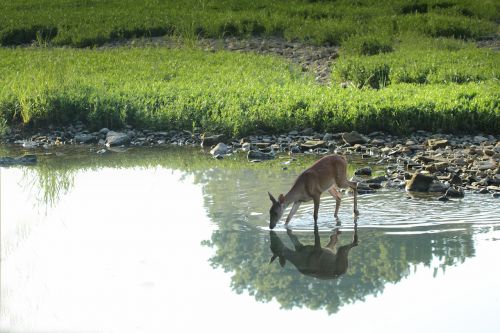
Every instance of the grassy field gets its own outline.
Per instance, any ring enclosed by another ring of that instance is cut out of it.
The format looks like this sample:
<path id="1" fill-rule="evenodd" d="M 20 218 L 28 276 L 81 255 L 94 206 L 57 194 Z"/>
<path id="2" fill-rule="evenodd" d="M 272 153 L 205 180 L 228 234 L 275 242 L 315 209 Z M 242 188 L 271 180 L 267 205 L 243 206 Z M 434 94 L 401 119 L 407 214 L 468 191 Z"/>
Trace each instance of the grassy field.
<path id="1" fill-rule="evenodd" d="M 471 0 L 356 0 L 316 1 L 158 0 L 138 1 L 124 0 L 13 0 L 0 3 L 0 132 L 8 125 L 22 124 L 44 126 L 82 120 L 95 129 L 104 126 L 115 128 L 128 124 L 138 127 L 182 129 L 200 128 L 205 131 L 223 132 L 236 136 L 262 131 L 279 132 L 308 127 L 324 131 L 359 130 L 365 132 L 376 130 L 400 133 L 421 129 L 460 132 L 480 131 L 500 134 L 500 58 L 498 52 L 477 48 L 473 41 L 497 34 L 500 15 L 500 2 L 496 0 L 475 1 Z M 178 39 L 180 45 L 194 45 L 197 38 L 276 36 L 318 45 L 340 45 L 340 56 L 332 66 L 332 87 L 317 84 L 311 75 L 282 58 L 225 52 L 210 53 L 186 46 L 175 49 L 143 47 L 94 48 L 107 42 L 164 35 Z M 340 89 L 340 82 L 350 82 L 348 89 Z"/>
<path id="2" fill-rule="evenodd" d="M 97 129 L 102 126 L 114 128 L 129 124 L 140 127 L 183 129 L 201 128 L 208 131 L 223 132 L 237 136 L 252 133 L 260 130 L 281 132 L 299 128 L 312 127 L 318 130 L 333 131 L 356 129 L 362 131 L 381 130 L 398 133 L 420 129 L 435 130 L 500 132 L 500 88 L 496 80 L 458 84 L 395 84 L 379 90 L 319 86 L 311 76 L 303 74 L 299 68 L 280 58 L 227 52 L 207 53 L 198 49 L 122 48 L 101 50 L 79 49 L 0 49 L 0 116 L 12 122 L 32 123 L 36 125 L 62 124 L 81 119 Z"/>
<path id="3" fill-rule="evenodd" d="M 496 0 L 419 0 L 415 1 L 401 0 L 338 0 L 334 1 L 294 0 L 182 0 L 147 0 L 141 1 L 123 0 L 12 0 L 0 3 L 0 45 L 14 45 L 34 42 L 81 47 L 103 44 L 108 41 L 134 37 L 174 35 L 186 38 L 260 35 L 265 36 L 281 36 L 291 40 L 298 39 L 317 44 L 341 44 L 356 36 L 375 36 L 380 41 L 388 41 L 393 36 L 410 31 L 433 37 L 477 38 L 493 34 L 499 29 L 495 23 L 500 17 L 500 3 Z"/>

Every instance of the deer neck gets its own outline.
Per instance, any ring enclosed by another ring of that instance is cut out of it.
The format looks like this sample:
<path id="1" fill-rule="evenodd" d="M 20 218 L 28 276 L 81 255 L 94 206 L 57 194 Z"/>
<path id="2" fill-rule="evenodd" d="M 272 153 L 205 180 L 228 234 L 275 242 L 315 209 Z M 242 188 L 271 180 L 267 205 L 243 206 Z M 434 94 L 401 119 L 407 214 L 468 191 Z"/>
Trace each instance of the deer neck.
<path id="1" fill-rule="evenodd" d="M 285 199 L 284 203 L 285 207 L 289 206 L 290 204 L 295 202 L 298 201 L 298 197 L 293 191 L 289 191 L 284 197 Z"/>

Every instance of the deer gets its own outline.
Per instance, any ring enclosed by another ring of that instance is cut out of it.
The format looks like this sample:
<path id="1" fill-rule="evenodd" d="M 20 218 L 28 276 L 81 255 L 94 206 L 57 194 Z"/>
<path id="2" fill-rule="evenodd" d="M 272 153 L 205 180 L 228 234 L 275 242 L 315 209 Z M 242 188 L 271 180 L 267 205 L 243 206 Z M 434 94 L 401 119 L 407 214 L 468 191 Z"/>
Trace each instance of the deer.
<path id="1" fill-rule="evenodd" d="M 354 206 L 353 210 L 354 216 L 358 216 L 359 212 L 357 208 L 357 183 L 347 179 L 347 161 L 344 156 L 336 155 L 328 155 L 318 160 L 310 167 L 301 173 L 296 179 L 292 187 L 285 195 L 280 194 L 276 200 L 269 191 L 268 193 L 272 204 L 270 211 L 270 221 L 269 228 L 273 229 L 282 217 L 285 210 L 290 204 L 293 204 L 285 222 L 286 228 L 301 204 L 301 203 L 314 200 L 314 225 L 317 225 L 318 214 L 321 194 L 327 190 L 335 198 L 336 202 L 334 217 L 337 218 L 341 200 L 341 195 L 338 188 L 351 188 L 354 193 Z"/>
<path id="2" fill-rule="evenodd" d="M 303 245 L 293 233 L 291 229 L 287 229 L 287 233 L 294 246 L 294 249 L 287 248 L 273 230 L 270 231 L 270 247 L 272 255 L 269 265 L 278 257 L 281 268 L 285 266 L 287 260 L 291 262 L 302 274 L 320 279 L 334 279 L 346 273 L 348 266 L 348 255 L 350 250 L 354 247 L 358 245 L 357 224 L 355 221 L 354 228 L 354 234 L 351 243 L 340 247 L 336 251 L 336 246 L 338 241 L 339 229 L 331 235 L 328 244 L 324 247 L 321 246 L 317 224 L 314 228 L 314 236 L 315 238 L 314 245 Z"/>

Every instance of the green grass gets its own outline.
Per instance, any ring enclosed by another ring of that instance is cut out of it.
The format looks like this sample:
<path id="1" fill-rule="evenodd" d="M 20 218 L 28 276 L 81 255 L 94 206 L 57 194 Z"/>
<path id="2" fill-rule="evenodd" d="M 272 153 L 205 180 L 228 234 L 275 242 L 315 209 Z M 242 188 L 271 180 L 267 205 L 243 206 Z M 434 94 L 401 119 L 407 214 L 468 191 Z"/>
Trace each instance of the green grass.
<path id="1" fill-rule="evenodd" d="M 500 56 L 497 52 L 486 49 L 478 49 L 472 44 L 450 39 L 424 39 L 416 37 L 411 38 L 407 37 L 405 42 L 401 43 L 393 53 L 383 53 L 371 56 L 366 56 L 347 53 L 336 62 L 333 68 L 333 79 L 338 82 L 351 81 L 358 87 L 367 87 L 378 88 L 393 84 L 403 83 L 436 84 L 482 82 L 492 80 L 497 82 L 500 78 Z"/>
<path id="2" fill-rule="evenodd" d="M 288 0 L 269 1 L 265 0 L 146 0 L 142 1 L 124 0 L 13 0 L 0 3 L 0 45 L 16 45 L 35 42 L 82 47 L 100 45 L 108 41 L 139 37 L 174 35 L 186 38 L 260 35 L 265 36 L 282 36 L 290 40 L 298 39 L 317 44 L 341 44 L 350 37 L 360 35 L 393 36 L 410 31 L 433 37 L 478 38 L 496 33 L 498 29 L 495 23 L 500 17 L 500 3 L 495 0 L 427 0 L 417 1 L 395 0 L 346 0 L 324 1 Z"/>
<path id="3" fill-rule="evenodd" d="M 500 2 L 496 0 L 338 0 L 334 1 L 280 0 L 144 0 L 13 0 L 0 3 L 0 132 L 5 132 L 6 125 L 44 126 L 81 120 L 95 128 L 103 126 L 115 128 L 128 124 L 138 127 L 182 129 L 201 128 L 206 131 L 223 132 L 237 136 L 260 131 L 279 132 L 308 127 L 324 131 L 358 130 L 363 131 L 382 130 L 395 133 L 409 132 L 415 129 L 499 133 L 499 55 L 495 52 L 476 48 L 473 41 L 499 33 Z M 113 41 L 165 35 L 180 39 L 181 43 L 203 37 L 219 38 L 224 37 L 276 36 L 318 45 L 341 45 L 341 53 L 333 68 L 331 87 L 317 85 L 311 76 L 283 59 L 246 54 L 208 53 L 194 49 L 131 48 L 97 49 L 92 47 Z M 352 87 L 341 90 L 339 82 L 352 81 Z M 30 43 L 33 47 L 11 47 Z"/>
<path id="4" fill-rule="evenodd" d="M 37 48 L 0 49 L 0 119 L 5 119 L 11 124 L 21 121 L 29 125 L 65 124 L 79 119 L 98 129 L 104 126 L 115 128 L 128 124 L 138 127 L 169 129 L 185 129 L 200 128 L 206 131 L 223 132 L 236 136 L 254 133 L 259 130 L 281 132 L 308 127 L 323 131 L 338 131 L 355 129 L 364 132 L 379 130 L 395 133 L 403 133 L 418 129 L 433 130 L 440 129 L 451 132 L 469 131 L 500 132 L 500 91 L 498 81 L 490 80 L 460 84 L 396 84 L 380 90 L 332 88 L 316 84 L 311 76 L 303 74 L 299 69 L 281 58 L 225 52 L 207 53 L 197 49 L 123 48 L 102 50 Z"/>

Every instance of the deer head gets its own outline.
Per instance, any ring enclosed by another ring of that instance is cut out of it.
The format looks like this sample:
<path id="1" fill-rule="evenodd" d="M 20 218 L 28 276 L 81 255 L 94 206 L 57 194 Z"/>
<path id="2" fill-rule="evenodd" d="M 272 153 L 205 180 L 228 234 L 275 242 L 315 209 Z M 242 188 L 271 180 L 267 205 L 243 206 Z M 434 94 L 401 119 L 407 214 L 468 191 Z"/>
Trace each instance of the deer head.
<path id="1" fill-rule="evenodd" d="M 269 192 L 268 192 L 271 202 L 272 200 L 272 205 L 270 209 L 270 223 L 269 225 L 270 229 L 273 229 L 281 218 L 285 210 L 285 199 L 283 195 L 284 194 L 280 194 L 277 201 Z"/>

